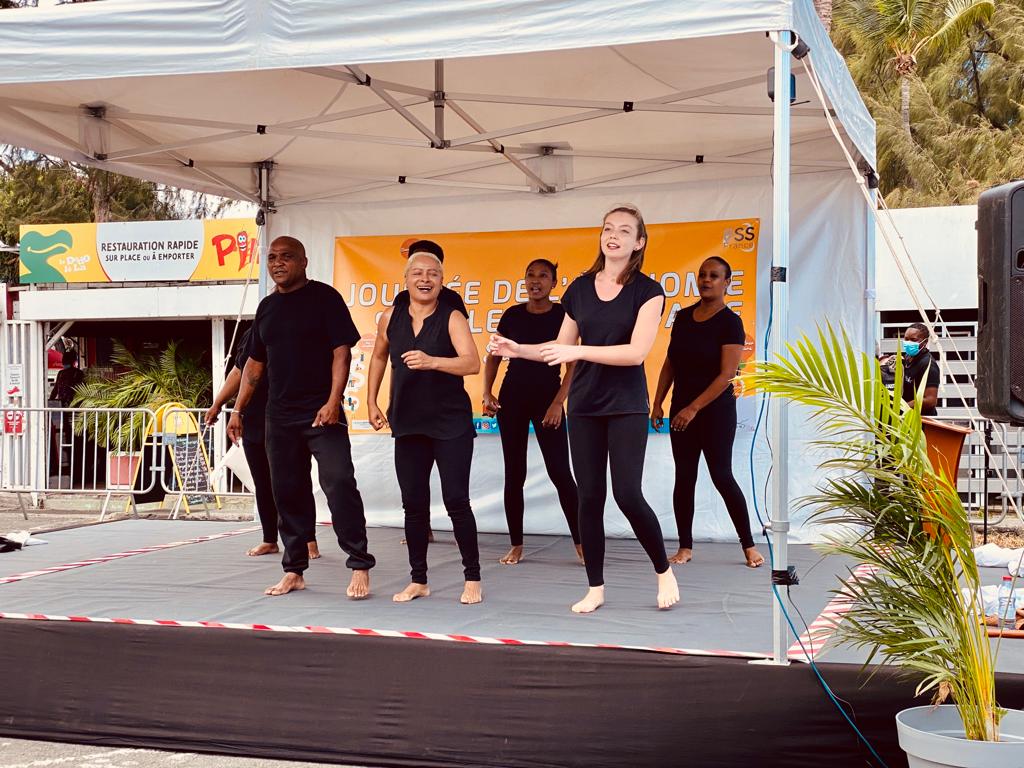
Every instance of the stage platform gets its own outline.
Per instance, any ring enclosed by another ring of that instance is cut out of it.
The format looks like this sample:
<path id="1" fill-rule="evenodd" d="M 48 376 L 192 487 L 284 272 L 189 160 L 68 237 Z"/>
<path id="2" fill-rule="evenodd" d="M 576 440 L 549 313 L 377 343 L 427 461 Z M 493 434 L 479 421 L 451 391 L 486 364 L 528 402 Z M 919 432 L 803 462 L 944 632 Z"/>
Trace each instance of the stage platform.
<path id="1" fill-rule="evenodd" d="M 744 568 L 739 545 L 698 544 L 694 562 L 676 568 L 683 601 L 670 612 L 654 608 L 654 577 L 637 541 L 609 540 L 606 561 L 607 604 L 592 615 L 576 616 L 568 608 L 585 591 L 586 577 L 567 538 L 527 536 L 524 562 L 511 568 L 496 561 L 508 549 L 505 535 L 480 535 L 484 604 L 460 606 L 461 564 L 450 533 L 440 532 L 429 553 L 432 596 L 406 604 L 392 604 L 391 595 L 409 582 L 406 555 L 399 529 L 370 529 L 371 550 L 377 558 L 369 601 L 350 601 L 343 596 L 349 573 L 329 527 L 317 528 L 323 556 L 307 571 L 307 590 L 277 598 L 261 593 L 280 576 L 279 556 L 247 558 L 244 551 L 260 539 L 256 525 L 192 521 L 129 520 L 44 534 L 48 544 L 0 555 L 0 645 L 5 685 L 0 686 L 0 734 L 332 761 L 369 765 L 606 766 L 734 765 L 756 759 L 762 765 L 866 765 L 870 757 L 821 690 L 809 665 L 769 666 L 749 663 L 771 653 L 769 570 Z M 857 655 L 814 636 L 820 668 L 889 765 L 902 765 L 891 717 L 912 703 L 913 682 L 883 672 L 865 683 Z M 801 580 L 791 597 L 811 625 L 826 608 L 847 564 L 802 545 L 789 548 Z M 1003 641 L 999 659 L 1001 704 L 1024 707 L 1024 641 Z M 997 583 L 1000 572 L 986 568 L 985 583 Z"/>

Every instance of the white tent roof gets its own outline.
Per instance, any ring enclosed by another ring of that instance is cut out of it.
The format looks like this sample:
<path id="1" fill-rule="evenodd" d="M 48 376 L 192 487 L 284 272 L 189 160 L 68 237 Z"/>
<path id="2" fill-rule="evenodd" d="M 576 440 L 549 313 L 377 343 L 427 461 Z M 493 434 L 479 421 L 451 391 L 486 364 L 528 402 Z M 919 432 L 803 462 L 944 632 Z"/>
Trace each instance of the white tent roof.
<path id="1" fill-rule="evenodd" d="M 274 161 L 269 197 L 279 206 L 310 201 L 369 201 L 473 193 L 555 192 L 644 181 L 694 181 L 767 174 L 772 149 L 772 106 L 765 91 L 773 47 L 765 32 L 791 28 L 810 46 L 813 64 L 850 145 L 867 164 L 874 166 L 874 124 L 808 0 L 408 0 L 109 0 L 99 3 L 3 13 L 0 36 L 6 64 L 0 72 L 0 140 L 109 169 L 236 198 L 255 200 L 259 196 L 257 162 Z M 819 172 L 845 166 L 802 69 L 797 65 L 797 98 L 792 119 L 794 173 Z"/>

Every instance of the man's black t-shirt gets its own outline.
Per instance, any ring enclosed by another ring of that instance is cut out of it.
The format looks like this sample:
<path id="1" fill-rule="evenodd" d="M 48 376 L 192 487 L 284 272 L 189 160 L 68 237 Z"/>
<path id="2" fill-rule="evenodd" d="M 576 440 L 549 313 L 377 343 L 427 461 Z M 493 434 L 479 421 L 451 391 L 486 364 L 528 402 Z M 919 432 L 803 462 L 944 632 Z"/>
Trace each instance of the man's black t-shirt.
<path id="1" fill-rule="evenodd" d="M 561 366 L 550 366 L 545 363 L 518 358 L 511 358 L 498 397 L 503 406 L 525 404 L 549 406 L 560 386 Z M 497 327 L 497 333 L 518 343 L 533 345 L 554 341 L 557 337 L 565 314 L 565 308 L 556 303 L 545 313 L 529 313 L 527 304 L 517 304 L 504 312 Z"/>
<path id="2" fill-rule="evenodd" d="M 597 295 L 594 274 L 587 274 L 573 280 L 560 301 L 568 316 L 577 323 L 582 344 L 590 346 L 615 346 L 629 343 L 641 308 L 646 302 L 655 297 L 662 297 L 660 312 L 664 311 L 664 291 L 658 282 L 643 274 L 637 274 L 611 301 L 603 301 Z M 569 399 L 569 413 L 580 416 L 602 416 L 649 413 L 649 398 L 644 366 L 616 366 L 580 361 L 575 366 Z"/>
<path id="3" fill-rule="evenodd" d="M 311 279 L 305 286 L 291 293 L 272 293 L 262 300 L 257 310 L 249 353 L 252 359 L 266 364 L 269 378 L 267 420 L 281 424 L 311 424 L 317 413 L 331 395 L 333 352 L 336 347 L 356 345 L 360 337 L 344 301 L 335 288 Z"/>
<path id="4" fill-rule="evenodd" d="M 253 426 L 262 429 L 265 420 L 268 392 L 268 376 L 264 375 L 260 380 L 252 396 L 243 413 L 247 437 Z M 242 337 L 237 349 L 234 365 L 243 372 L 245 365 L 249 358 L 254 328 L 250 327 Z"/>
<path id="5" fill-rule="evenodd" d="M 706 389 L 721 373 L 722 347 L 726 345 L 744 345 L 745 333 L 741 318 L 727 306 L 706 320 L 699 322 L 694 318 L 694 311 L 699 306 L 699 302 L 679 310 L 674 318 L 668 350 L 668 356 L 674 375 L 673 391 L 670 408 L 672 415 L 686 407 Z M 734 397 L 731 383 L 720 397 Z"/>
<path id="6" fill-rule="evenodd" d="M 929 351 L 924 350 L 914 357 L 904 360 L 904 379 L 902 393 L 905 402 L 913 402 L 917 389 L 927 376 L 925 388 L 939 387 L 940 381 L 940 373 L 938 364 Z M 937 416 L 937 408 L 931 408 L 922 408 L 922 416 Z"/>
<path id="7" fill-rule="evenodd" d="M 438 296 L 438 301 L 455 309 L 468 318 L 468 312 L 462 298 L 459 294 L 443 285 Z M 396 295 L 393 305 L 396 310 L 400 308 L 408 308 L 410 301 L 409 290 L 403 290 Z"/>

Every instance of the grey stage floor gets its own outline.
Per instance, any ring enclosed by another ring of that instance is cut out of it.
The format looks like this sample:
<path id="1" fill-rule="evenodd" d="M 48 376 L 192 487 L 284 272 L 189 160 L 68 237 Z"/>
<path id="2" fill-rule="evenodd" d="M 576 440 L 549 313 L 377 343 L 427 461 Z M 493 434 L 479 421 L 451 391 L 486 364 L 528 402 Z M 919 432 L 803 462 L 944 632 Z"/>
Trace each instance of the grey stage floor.
<path id="1" fill-rule="evenodd" d="M 525 561 L 511 568 L 497 563 L 507 549 L 507 537 L 485 533 L 480 538 L 484 603 L 474 606 L 460 606 L 461 564 L 450 534 L 442 532 L 429 550 L 431 597 L 406 604 L 393 604 L 390 596 L 408 583 L 408 567 L 399 529 L 371 528 L 370 547 L 379 564 L 372 572 L 372 599 L 353 603 L 343 596 L 349 573 L 329 527 L 317 528 L 323 557 L 310 565 L 305 591 L 276 598 L 261 593 L 281 575 L 278 557 L 247 558 L 244 550 L 259 540 L 258 530 L 136 555 L 0 585 L 0 613 L 168 620 L 197 620 L 292 626 L 322 626 L 439 633 L 528 640 L 770 653 L 771 602 L 768 567 L 752 570 L 743 566 L 739 545 L 697 543 L 694 562 L 676 568 L 683 601 L 670 612 L 654 608 L 654 575 L 640 546 L 633 540 L 608 540 L 606 559 L 606 605 L 592 615 L 573 615 L 568 607 L 585 592 L 586 578 L 567 537 L 527 537 Z M 246 524 L 191 521 L 129 520 L 44 534 L 48 544 L 0 555 L 0 578 L 128 551 L 252 528 Z M 792 600 L 809 623 L 824 609 L 846 568 L 839 558 L 824 558 L 809 546 L 790 546 L 791 562 L 797 565 L 802 583 L 792 589 Z M 1000 652 L 999 669 L 1024 673 L 1024 641 L 1006 642 Z M 861 661 L 861 654 L 829 647 L 819 661 Z M 996 569 L 985 569 L 986 583 L 999 581 Z M 803 628 L 794 610 L 793 622 Z"/>

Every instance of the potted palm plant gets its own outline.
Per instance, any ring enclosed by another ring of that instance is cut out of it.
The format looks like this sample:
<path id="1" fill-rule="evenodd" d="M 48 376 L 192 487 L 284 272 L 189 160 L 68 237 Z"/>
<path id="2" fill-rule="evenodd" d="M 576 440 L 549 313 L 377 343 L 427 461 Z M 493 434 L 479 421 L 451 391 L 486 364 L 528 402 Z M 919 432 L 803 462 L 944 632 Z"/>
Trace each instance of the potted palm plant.
<path id="1" fill-rule="evenodd" d="M 831 525 L 823 549 L 871 566 L 841 588 L 852 606 L 835 628 L 837 641 L 869 651 L 866 663 L 891 664 L 920 679 L 916 695 L 931 694 L 931 705 L 904 710 L 896 717 L 900 741 L 911 766 L 1024 767 L 1024 712 L 1002 710 L 996 702 L 993 648 L 987 635 L 972 533 L 953 478 L 931 464 L 922 428 L 920 391 L 912 405 L 902 402 L 902 361 L 897 360 L 895 392 L 886 388 L 879 363 L 867 354 L 857 352 L 848 338 L 829 327 L 790 346 L 787 358 L 757 363 L 744 384 L 803 406 L 822 435 L 815 445 L 822 450 L 824 477 L 813 495 L 799 501 L 812 509 L 812 521 Z"/>
<path id="2" fill-rule="evenodd" d="M 199 400 L 208 400 L 212 379 L 210 372 L 197 357 L 181 352 L 178 341 L 172 341 L 156 356 L 135 354 L 120 342 L 115 341 L 112 358 L 115 368 L 115 375 L 90 375 L 77 389 L 73 403 L 75 407 L 101 409 L 148 409 L 156 413 L 161 406 L 172 403 L 191 408 L 199 406 Z M 106 414 L 97 412 L 90 414 L 80 414 L 75 425 L 76 433 L 86 432 L 107 454 L 107 481 L 110 488 L 131 487 L 141 455 L 140 451 L 148 428 L 161 425 L 146 424 L 147 414 Z"/>

